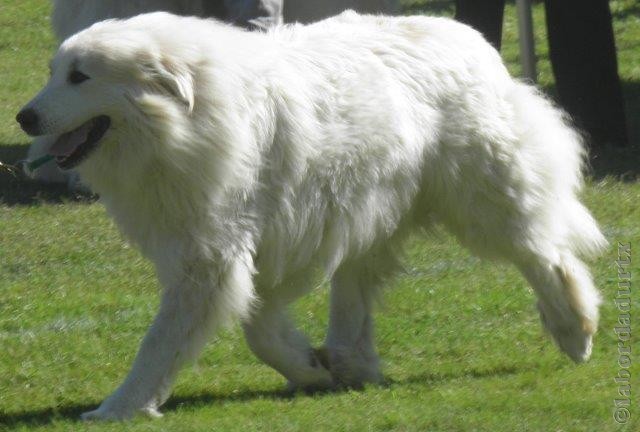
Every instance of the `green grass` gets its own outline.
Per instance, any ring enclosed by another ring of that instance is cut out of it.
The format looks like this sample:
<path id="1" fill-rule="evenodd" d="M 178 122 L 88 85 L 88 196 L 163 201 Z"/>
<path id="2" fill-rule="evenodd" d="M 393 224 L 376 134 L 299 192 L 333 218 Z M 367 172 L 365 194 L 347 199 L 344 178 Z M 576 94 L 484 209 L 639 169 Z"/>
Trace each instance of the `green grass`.
<path id="1" fill-rule="evenodd" d="M 183 370 L 161 420 L 137 419 L 125 424 L 82 424 L 77 415 L 97 405 L 123 378 L 157 306 L 157 284 L 150 264 L 125 244 L 100 205 L 65 194 L 61 188 L 42 188 L 0 168 L 0 246 L 0 430 L 94 431 L 250 431 L 382 430 L 417 431 L 640 431 L 638 398 L 640 361 L 634 356 L 632 420 L 622 428 L 612 418 L 613 401 L 616 396 L 617 342 L 613 331 L 618 315 L 613 303 L 617 279 L 615 263 L 617 242 L 632 243 L 632 276 L 640 274 L 640 260 L 635 256 L 640 240 L 640 184 L 605 175 L 640 166 L 631 152 L 619 152 L 584 192 L 585 201 L 601 223 L 612 246 L 592 267 L 605 299 L 600 328 L 591 362 L 577 366 L 561 355 L 540 328 L 531 290 L 512 268 L 478 261 L 445 234 L 411 240 L 405 271 L 385 296 L 385 305 L 377 314 L 377 345 L 383 359 L 386 384 L 359 391 L 286 397 L 282 378 L 252 357 L 236 327 L 224 332 L 209 345 L 195 366 Z M 28 141 L 12 121 L 17 110 L 46 81 L 47 63 L 55 45 L 47 27 L 48 2 L 37 0 L 4 0 L 0 5 L 0 161 L 11 164 L 24 155 Z M 621 68 L 632 125 L 632 139 L 638 145 L 640 109 L 640 21 L 634 0 L 612 1 Z M 327 318 L 326 289 L 320 289 L 293 307 L 299 323 L 317 345 L 322 340 Z M 504 54 L 512 71 L 518 73 L 513 6 L 508 6 Z M 538 4 L 535 11 L 542 86 L 553 89 L 543 40 L 542 10 Z M 450 2 L 408 2 L 414 12 L 428 8 L 442 14 L 451 13 Z M 634 354 L 638 348 L 640 297 L 634 290 L 633 314 Z"/>

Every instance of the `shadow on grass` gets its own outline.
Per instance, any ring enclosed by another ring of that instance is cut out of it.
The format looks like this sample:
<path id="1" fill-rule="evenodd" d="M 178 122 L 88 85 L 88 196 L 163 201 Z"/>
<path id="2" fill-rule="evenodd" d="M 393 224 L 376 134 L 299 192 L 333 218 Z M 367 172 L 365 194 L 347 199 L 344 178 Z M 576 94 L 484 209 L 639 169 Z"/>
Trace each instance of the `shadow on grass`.
<path id="1" fill-rule="evenodd" d="M 0 144 L 0 204 L 9 206 L 26 205 L 38 205 L 44 203 L 57 204 L 67 202 L 91 202 L 96 199 L 91 195 L 70 191 L 65 184 L 47 184 L 32 180 L 25 176 L 18 163 L 26 157 L 28 145 L 24 144 Z"/>
<path id="2" fill-rule="evenodd" d="M 508 365 L 499 365 L 494 368 L 481 370 L 475 369 L 462 370 L 456 373 L 433 373 L 429 372 L 410 376 L 399 380 L 394 380 L 390 378 L 385 380 L 385 386 L 415 384 L 435 385 L 441 383 L 463 378 L 472 379 L 479 379 L 495 377 L 501 377 L 513 375 L 524 372 L 523 368 L 518 368 Z"/>
<path id="3" fill-rule="evenodd" d="M 197 407 L 219 403 L 234 402 L 245 402 L 260 399 L 283 400 L 295 397 L 292 393 L 285 390 L 247 390 L 226 394 L 206 393 L 171 397 L 162 408 L 161 412 L 168 412 L 185 407 Z M 20 426 L 40 426 L 49 424 L 55 421 L 70 421 L 81 422 L 80 417 L 82 413 L 96 409 L 98 404 L 76 404 L 66 406 L 6 414 L 0 414 L 0 430 L 4 427 L 13 428 Z"/>
<path id="4" fill-rule="evenodd" d="M 204 406 L 232 402 L 248 402 L 256 400 L 289 400 L 300 396 L 287 390 L 255 390 L 245 389 L 231 394 L 205 393 L 190 395 L 183 395 L 171 397 L 163 407 L 161 411 L 166 413 L 185 408 L 196 408 Z M 7 414 L 0 414 L 0 427 L 37 426 L 47 425 L 55 421 L 69 421 L 80 422 L 80 414 L 97 408 L 95 404 L 78 404 L 67 406 Z M 454 373 L 439 374 L 435 373 L 426 373 L 407 377 L 399 380 L 387 379 L 381 387 L 386 388 L 397 385 L 421 384 L 432 385 L 463 378 L 476 379 L 514 375 L 524 371 L 511 366 L 497 366 L 496 368 L 484 370 L 469 369 Z M 316 395 L 329 395 L 335 392 L 323 391 L 312 393 Z"/>
<path id="5" fill-rule="evenodd" d="M 49 424 L 56 420 L 79 420 L 82 413 L 95 409 L 95 405 L 89 405 L 79 404 L 61 407 L 51 408 L 46 408 L 39 410 L 21 412 L 9 414 L 0 414 L 0 430 L 4 427 L 10 428 L 14 427 L 27 425 L 32 426 L 44 425 Z"/>

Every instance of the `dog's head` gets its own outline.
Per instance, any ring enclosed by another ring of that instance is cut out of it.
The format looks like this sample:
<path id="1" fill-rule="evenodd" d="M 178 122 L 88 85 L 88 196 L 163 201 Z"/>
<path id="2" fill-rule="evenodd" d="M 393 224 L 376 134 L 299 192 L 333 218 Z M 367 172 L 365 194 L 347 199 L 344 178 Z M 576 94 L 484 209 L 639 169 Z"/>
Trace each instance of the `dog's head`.
<path id="1" fill-rule="evenodd" d="M 127 21 L 106 21 L 95 25 L 66 40 L 50 63 L 51 75 L 47 84 L 18 114 L 16 118 L 24 131 L 33 136 L 46 135 L 59 136 L 50 151 L 61 168 L 68 169 L 79 165 L 99 149 L 118 146 L 124 135 L 133 128 L 139 137 L 142 123 L 153 123 L 153 117 L 167 114 L 162 106 L 188 116 L 194 107 L 193 78 L 187 65 L 176 56 L 172 57 L 157 40 L 157 31 L 144 23 Z M 167 14 L 156 14 L 155 19 L 146 19 L 152 23 L 170 19 Z"/>

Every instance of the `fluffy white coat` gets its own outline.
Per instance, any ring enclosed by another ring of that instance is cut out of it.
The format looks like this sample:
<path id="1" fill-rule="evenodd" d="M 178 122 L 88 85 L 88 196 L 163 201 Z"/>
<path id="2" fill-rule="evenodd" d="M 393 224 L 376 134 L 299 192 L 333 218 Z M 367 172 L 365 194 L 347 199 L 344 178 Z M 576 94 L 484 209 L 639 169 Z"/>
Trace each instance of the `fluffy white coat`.
<path id="1" fill-rule="evenodd" d="M 55 35 L 61 41 L 99 21 L 112 18 L 125 18 L 152 11 L 165 11 L 180 15 L 206 17 L 210 12 L 205 0 L 53 0 L 51 24 Z M 258 24 L 265 28 L 280 24 L 284 18 L 287 22 L 312 22 L 338 13 L 348 9 L 354 9 L 363 12 L 372 13 L 393 14 L 398 11 L 398 0 L 326 0 L 319 2 L 310 2 L 306 0 L 287 0 L 283 7 L 283 0 L 262 0 L 262 6 L 270 15 L 260 19 Z M 75 171 L 62 171 L 54 164 L 48 163 L 35 170 L 25 170 L 26 174 L 43 182 L 67 183 L 70 189 L 84 189 Z M 44 136 L 35 139 L 29 149 L 27 159 L 35 160 L 46 154 L 58 136 Z M 235 13 L 243 13 L 240 5 L 235 10 L 229 11 L 231 19 Z"/>
<path id="2" fill-rule="evenodd" d="M 423 17 L 373 17 L 347 13 L 312 25 L 280 27 L 266 33 L 250 33 L 213 21 L 155 13 L 120 21 L 101 22 L 65 41 L 52 62 L 52 76 L 46 87 L 26 106 L 39 114 L 43 134 L 62 134 L 98 115 L 109 115 L 113 124 L 97 148 L 78 168 L 128 238 L 155 264 L 163 290 L 161 307 L 125 382 L 86 418 L 127 418 L 140 411 L 156 416 L 181 365 L 196 355 L 217 326 L 239 316 L 252 351 L 299 388 L 355 387 L 381 379 L 373 338 L 371 310 L 378 288 L 397 268 L 395 259 L 405 237 L 415 230 L 441 224 L 477 255 L 513 262 L 534 288 L 543 322 L 561 349 L 577 362 L 588 359 L 597 325 L 599 297 L 581 257 L 594 256 L 606 243 L 591 216 L 576 196 L 581 186 L 582 143 L 558 110 L 531 87 L 512 80 L 495 50 L 474 30 L 448 19 Z M 330 322 L 324 350 L 314 350 L 286 317 L 286 305 L 309 290 L 312 272 L 319 266 L 332 281 Z M 75 86 L 67 81 L 71 70 L 79 70 L 90 78 Z"/>

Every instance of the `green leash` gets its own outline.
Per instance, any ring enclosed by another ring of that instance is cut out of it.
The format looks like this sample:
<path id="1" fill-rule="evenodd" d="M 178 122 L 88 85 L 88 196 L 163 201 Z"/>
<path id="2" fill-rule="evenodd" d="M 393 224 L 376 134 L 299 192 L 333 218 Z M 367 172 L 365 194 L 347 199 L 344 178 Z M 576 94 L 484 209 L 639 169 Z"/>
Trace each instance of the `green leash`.
<path id="1" fill-rule="evenodd" d="M 26 166 L 29 171 L 33 171 L 37 169 L 43 165 L 53 160 L 54 156 L 48 154 L 40 157 L 34 160 L 26 162 Z"/>

